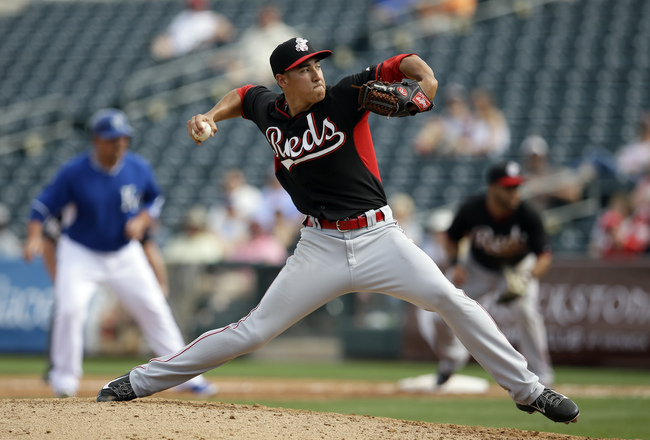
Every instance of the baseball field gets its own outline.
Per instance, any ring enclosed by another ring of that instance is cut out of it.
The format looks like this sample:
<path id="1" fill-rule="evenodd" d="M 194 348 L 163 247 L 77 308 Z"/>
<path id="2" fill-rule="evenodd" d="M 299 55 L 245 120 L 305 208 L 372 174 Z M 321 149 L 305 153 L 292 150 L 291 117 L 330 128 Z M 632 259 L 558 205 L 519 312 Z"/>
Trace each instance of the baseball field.
<path id="1" fill-rule="evenodd" d="M 352 361 L 336 363 L 281 363 L 240 358 L 206 375 L 220 387 L 220 393 L 211 399 L 198 399 L 194 396 L 170 391 L 132 402 L 100 404 L 93 401 L 97 391 L 109 380 L 145 360 L 128 358 L 88 358 L 84 363 L 85 373 L 79 398 L 55 399 L 41 377 L 46 365 L 43 356 L 1 356 L 0 361 L 0 439 L 223 439 L 542 439 L 650 439 L 650 374 L 644 370 L 622 370 L 595 368 L 558 367 L 556 389 L 571 396 L 582 409 L 578 423 L 568 425 L 552 423 L 539 414 L 531 415 L 516 410 L 505 391 L 498 387 L 478 365 L 470 364 L 461 373 L 491 380 L 489 391 L 479 395 L 451 395 L 428 393 L 406 393 L 396 385 L 400 379 L 431 373 L 431 364 L 378 361 Z"/>

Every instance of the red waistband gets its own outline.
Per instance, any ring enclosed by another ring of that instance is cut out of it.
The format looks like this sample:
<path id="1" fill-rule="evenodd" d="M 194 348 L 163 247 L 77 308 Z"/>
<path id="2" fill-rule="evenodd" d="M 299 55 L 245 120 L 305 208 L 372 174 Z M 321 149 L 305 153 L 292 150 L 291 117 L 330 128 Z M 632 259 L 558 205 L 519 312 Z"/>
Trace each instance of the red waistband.
<path id="1" fill-rule="evenodd" d="M 317 219 L 322 229 L 335 229 L 344 232 L 348 230 L 360 229 L 368 226 L 368 220 L 365 213 L 354 218 L 334 221 L 330 221 L 323 219 Z M 377 222 L 383 221 L 385 217 L 382 211 L 378 210 L 375 213 Z M 308 216 L 305 223 L 305 226 L 312 227 L 316 226 L 312 220 L 312 217 Z"/>

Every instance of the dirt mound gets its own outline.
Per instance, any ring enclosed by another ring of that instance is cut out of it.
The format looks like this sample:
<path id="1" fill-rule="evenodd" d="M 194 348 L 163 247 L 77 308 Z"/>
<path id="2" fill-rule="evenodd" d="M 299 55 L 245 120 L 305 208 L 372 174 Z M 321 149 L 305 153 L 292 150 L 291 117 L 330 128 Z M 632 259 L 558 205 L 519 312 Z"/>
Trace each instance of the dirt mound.
<path id="1" fill-rule="evenodd" d="M 53 440 L 68 440 L 109 439 L 119 440 L 176 439 L 246 439 L 298 439 L 302 440 L 345 439 L 403 440 L 422 439 L 470 440 L 520 440 L 525 439 L 548 440 L 584 440 L 584 437 L 512 429 L 475 427 L 408 421 L 377 417 L 314 412 L 298 410 L 270 408 L 258 405 L 246 405 L 153 398 L 117 403 L 96 403 L 93 398 L 72 398 L 68 399 L 0 399 L 0 438 L 33 438 Z"/>
<path id="2" fill-rule="evenodd" d="M 178 398 L 193 399 L 192 395 L 169 391 L 161 392 L 154 397 L 119 403 L 96 403 L 95 397 L 98 390 L 113 377 L 83 377 L 79 393 L 80 397 L 67 399 L 51 399 L 52 392 L 39 376 L 0 376 L 0 439 L 24 439 L 73 440 L 77 439 L 146 440 L 227 439 L 231 440 L 272 439 L 323 440 L 386 439 L 394 440 L 409 439 L 483 440 L 488 439 L 583 440 L 587 438 L 560 434 L 512 429 L 476 427 L 409 421 L 367 416 L 326 413 L 264 407 L 259 405 L 241 405 L 210 401 L 182 400 Z M 220 378 L 214 380 L 221 390 L 216 399 L 276 399 L 280 396 L 285 399 L 323 399 L 357 397 L 376 397 L 413 394 L 402 391 L 395 382 L 298 379 Z M 619 387 L 563 385 L 561 391 L 574 396 L 611 396 L 630 395 L 650 397 L 650 387 Z M 493 386 L 486 392 L 470 398 L 505 397 L 503 389 Z M 437 400 L 443 396 L 428 393 L 417 393 L 420 398 L 427 396 Z"/>

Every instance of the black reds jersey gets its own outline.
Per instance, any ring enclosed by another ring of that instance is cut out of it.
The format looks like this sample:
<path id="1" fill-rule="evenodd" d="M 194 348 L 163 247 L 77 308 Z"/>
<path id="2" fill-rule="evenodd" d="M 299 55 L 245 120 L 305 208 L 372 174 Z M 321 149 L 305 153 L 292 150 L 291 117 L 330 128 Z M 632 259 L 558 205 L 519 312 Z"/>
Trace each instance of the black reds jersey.
<path id="1" fill-rule="evenodd" d="M 470 251 L 475 260 L 485 267 L 492 270 L 499 270 L 505 265 L 515 265 L 531 252 L 538 255 L 549 250 L 547 238 L 540 215 L 529 204 L 524 201 L 512 215 L 501 219 L 495 219 L 488 210 L 486 200 L 486 194 L 470 199 L 461 206 L 447 233 L 450 238 L 457 242 L 465 236 L 469 236 L 471 243 Z"/>
<path id="2" fill-rule="evenodd" d="M 275 167 L 278 180 L 290 195 L 298 210 L 305 214 L 333 221 L 357 215 L 372 209 L 377 209 L 387 204 L 386 196 L 382 185 L 368 123 L 368 111 L 359 111 L 358 96 L 359 90 L 351 85 L 360 85 L 370 80 L 398 81 L 404 78 L 398 67 L 401 61 L 407 54 L 389 59 L 360 73 L 345 77 L 334 86 L 327 86 L 325 98 L 307 111 L 291 117 L 287 110 L 284 95 L 275 93 L 262 86 L 247 86 L 239 89 L 243 107 L 243 117 L 252 120 L 266 137 L 275 156 Z"/>

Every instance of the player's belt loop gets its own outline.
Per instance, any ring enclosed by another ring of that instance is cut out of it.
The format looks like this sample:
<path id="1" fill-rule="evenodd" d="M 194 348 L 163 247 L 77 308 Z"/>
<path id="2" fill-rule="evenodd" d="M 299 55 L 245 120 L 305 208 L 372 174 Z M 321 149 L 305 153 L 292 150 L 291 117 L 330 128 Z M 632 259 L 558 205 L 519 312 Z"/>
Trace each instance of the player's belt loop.
<path id="1" fill-rule="evenodd" d="M 342 232 L 347 232 L 351 230 L 352 229 L 343 229 L 345 230 L 340 229 L 339 224 L 340 220 L 337 220 L 335 224 L 338 231 L 344 233 Z"/>

